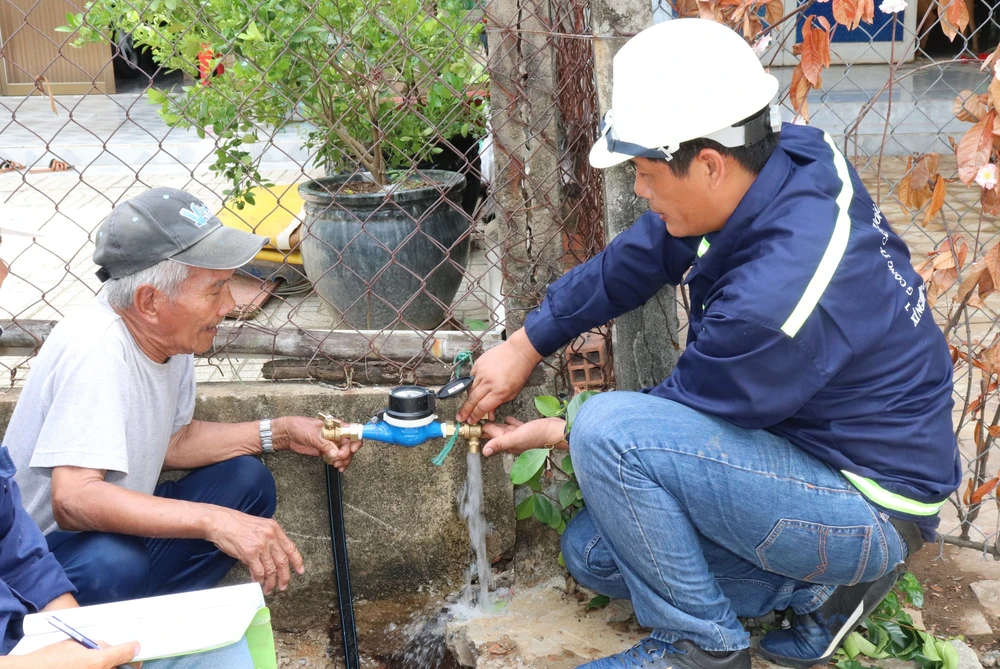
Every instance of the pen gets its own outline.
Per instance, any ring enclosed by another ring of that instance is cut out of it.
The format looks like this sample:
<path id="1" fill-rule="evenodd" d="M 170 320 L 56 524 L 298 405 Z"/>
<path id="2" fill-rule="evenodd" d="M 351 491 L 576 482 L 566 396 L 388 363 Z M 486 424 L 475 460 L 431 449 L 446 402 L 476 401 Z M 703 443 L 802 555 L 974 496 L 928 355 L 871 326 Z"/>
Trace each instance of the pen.
<path id="1" fill-rule="evenodd" d="M 67 635 L 72 639 L 89 649 L 100 649 L 100 645 L 88 638 L 59 619 L 55 615 L 46 616 L 46 620 L 54 627 Z"/>
<path id="2" fill-rule="evenodd" d="M 88 649 L 101 649 L 100 645 L 65 623 L 53 615 L 44 616 L 48 623 Z M 128 669 L 128 667 L 120 666 L 119 669 Z"/>

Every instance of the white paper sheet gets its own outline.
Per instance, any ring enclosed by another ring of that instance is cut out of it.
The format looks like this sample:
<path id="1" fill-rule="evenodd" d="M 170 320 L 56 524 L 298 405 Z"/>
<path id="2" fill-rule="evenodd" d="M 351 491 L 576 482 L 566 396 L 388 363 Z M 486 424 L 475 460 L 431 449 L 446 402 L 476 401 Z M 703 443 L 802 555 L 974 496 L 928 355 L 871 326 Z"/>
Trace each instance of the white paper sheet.
<path id="1" fill-rule="evenodd" d="M 257 612 L 266 605 L 259 584 L 251 583 L 200 591 L 70 609 L 53 612 L 58 618 L 90 639 L 114 645 L 137 640 L 142 648 L 134 660 L 139 661 L 187 654 L 225 646 L 236 642 L 243 636 Z M 65 634 L 53 628 L 46 620 L 47 613 L 27 615 L 24 620 L 24 637 L 12 651 L 10 655 L 24 655 L 38 649 L 68 639 Z"/>

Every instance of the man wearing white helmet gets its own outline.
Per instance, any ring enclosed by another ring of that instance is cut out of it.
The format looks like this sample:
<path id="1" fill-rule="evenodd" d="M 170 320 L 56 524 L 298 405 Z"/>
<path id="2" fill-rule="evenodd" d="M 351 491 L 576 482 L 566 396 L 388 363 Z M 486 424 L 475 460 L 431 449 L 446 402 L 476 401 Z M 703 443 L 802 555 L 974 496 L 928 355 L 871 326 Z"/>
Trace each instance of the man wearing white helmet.
<path id="1" fill-rule="evenodd" d="M 779 87 L 742 38 L 725 26 L 697 18 L 660 23 L 631 39 L 615 57 L 612 105 L 590 157 L 601 169 L 629 161 L 635 170 L 635 193 L 649 201 L 650 211 L 610 242 L 602 253 L 552 284 L 543 303 L 505 343 L 481 356 L 473 370 L 476 379 L 458 419 L 477 421 L 518 394 L 535 365 L 580 334 L 643 304 L 665 285 L 685 283 L 692 295 L 688 344 L 670 377 L 641 393 L 610 391 L 588 399 L 564 440 L 565 421 L 555 418 L 488 426 L 484 455 L 550 446 L 569 449 L 586 506 L 569 524 L 561 540 L 564 560 L 578 582 L 608 596 L 631 599 L 640 622 L 652 635 L 628 651 L 583 665 L 589 669 L 624 668 L 749 669 L 749 637 L 737 619 L 790 608 L 797 615 L 790 628 L 771 631 L 760 642 L 761 653 L 778 664 L 801 668 L 823 663 L 891 589 L 906 557 L 935 536 L 938 510 L 960 481 L 961 469 L 951 418 L 952 366 L 945 340 L 927 310 L 925 287 L 909 263 L 909 254 L 830 137 L 816 128 L 780 124 L 771 103 Z"/>

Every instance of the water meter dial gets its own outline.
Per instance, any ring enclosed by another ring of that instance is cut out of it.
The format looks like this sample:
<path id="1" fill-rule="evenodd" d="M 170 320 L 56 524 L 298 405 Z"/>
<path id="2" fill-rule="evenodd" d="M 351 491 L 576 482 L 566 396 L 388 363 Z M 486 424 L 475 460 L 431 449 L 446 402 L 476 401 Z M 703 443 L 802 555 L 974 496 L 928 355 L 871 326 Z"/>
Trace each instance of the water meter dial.
<path id="1" fill-rule="evenodd" d="M 420 386 L 401 386 L 390 390 L 388 406 L 385 414 L 399 421 L 416 421 L 430 417 L 435 411 L 435 394 L 427 388 Z"/>

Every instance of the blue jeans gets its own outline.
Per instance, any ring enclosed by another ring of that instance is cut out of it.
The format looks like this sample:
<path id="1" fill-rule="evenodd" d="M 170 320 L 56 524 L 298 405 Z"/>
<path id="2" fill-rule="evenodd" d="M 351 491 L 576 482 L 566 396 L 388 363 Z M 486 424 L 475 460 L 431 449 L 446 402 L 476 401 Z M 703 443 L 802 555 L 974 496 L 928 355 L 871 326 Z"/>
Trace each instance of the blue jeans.
<path id="1" fill-rule="evenodd" d="M 254 669 L 254 664 L 245 638 L 234 644 L 207 652 L 159 660 L 154 660 L 143 663 L 143 669 Z"/>
<path id="2" fill-rule="evenodd" d="M 590 398 L 578 413 L 570 439 L 572 461 L 587 506 L 568 524 L 562 539 L 563 557 L 571 574 L 584 586 L 611 597 L 632 599 L 639 624 L 653 629 L 652 637 L 668 642 L 686 639 L 709 651 L 730 651 L 748 647 L 749 637 L 737 619 L 788 608 L 804 614 L 819 608 L 837 585 L 874 581 L 905 559 L 904 544 L 886 515 L 876 509 L 838 472 L 779 437 L 762 430 L 748 430 L 665 399 L 633 392 L 608 392 Z"/>
<path id="3" fill-rule="evenodd" d="M 205 589 L 216 585 L 237 561 L 221 551 L 213 543 L 199 539 L 162 539 L 96 532 L 79 533 L 56 531 L 46 536 L 48 547 L 63 567 L 69 579 L 78 590 L 76 597 L 81 606 Z M 259 459 L 249 456 L 241 456 L 223 462 L 197 469 L 180 480 L 161 483 L 155 489 L 154 496 L 222 506 L 260 517 L 272 517 L 277 503 L 274 478 Z"/>

